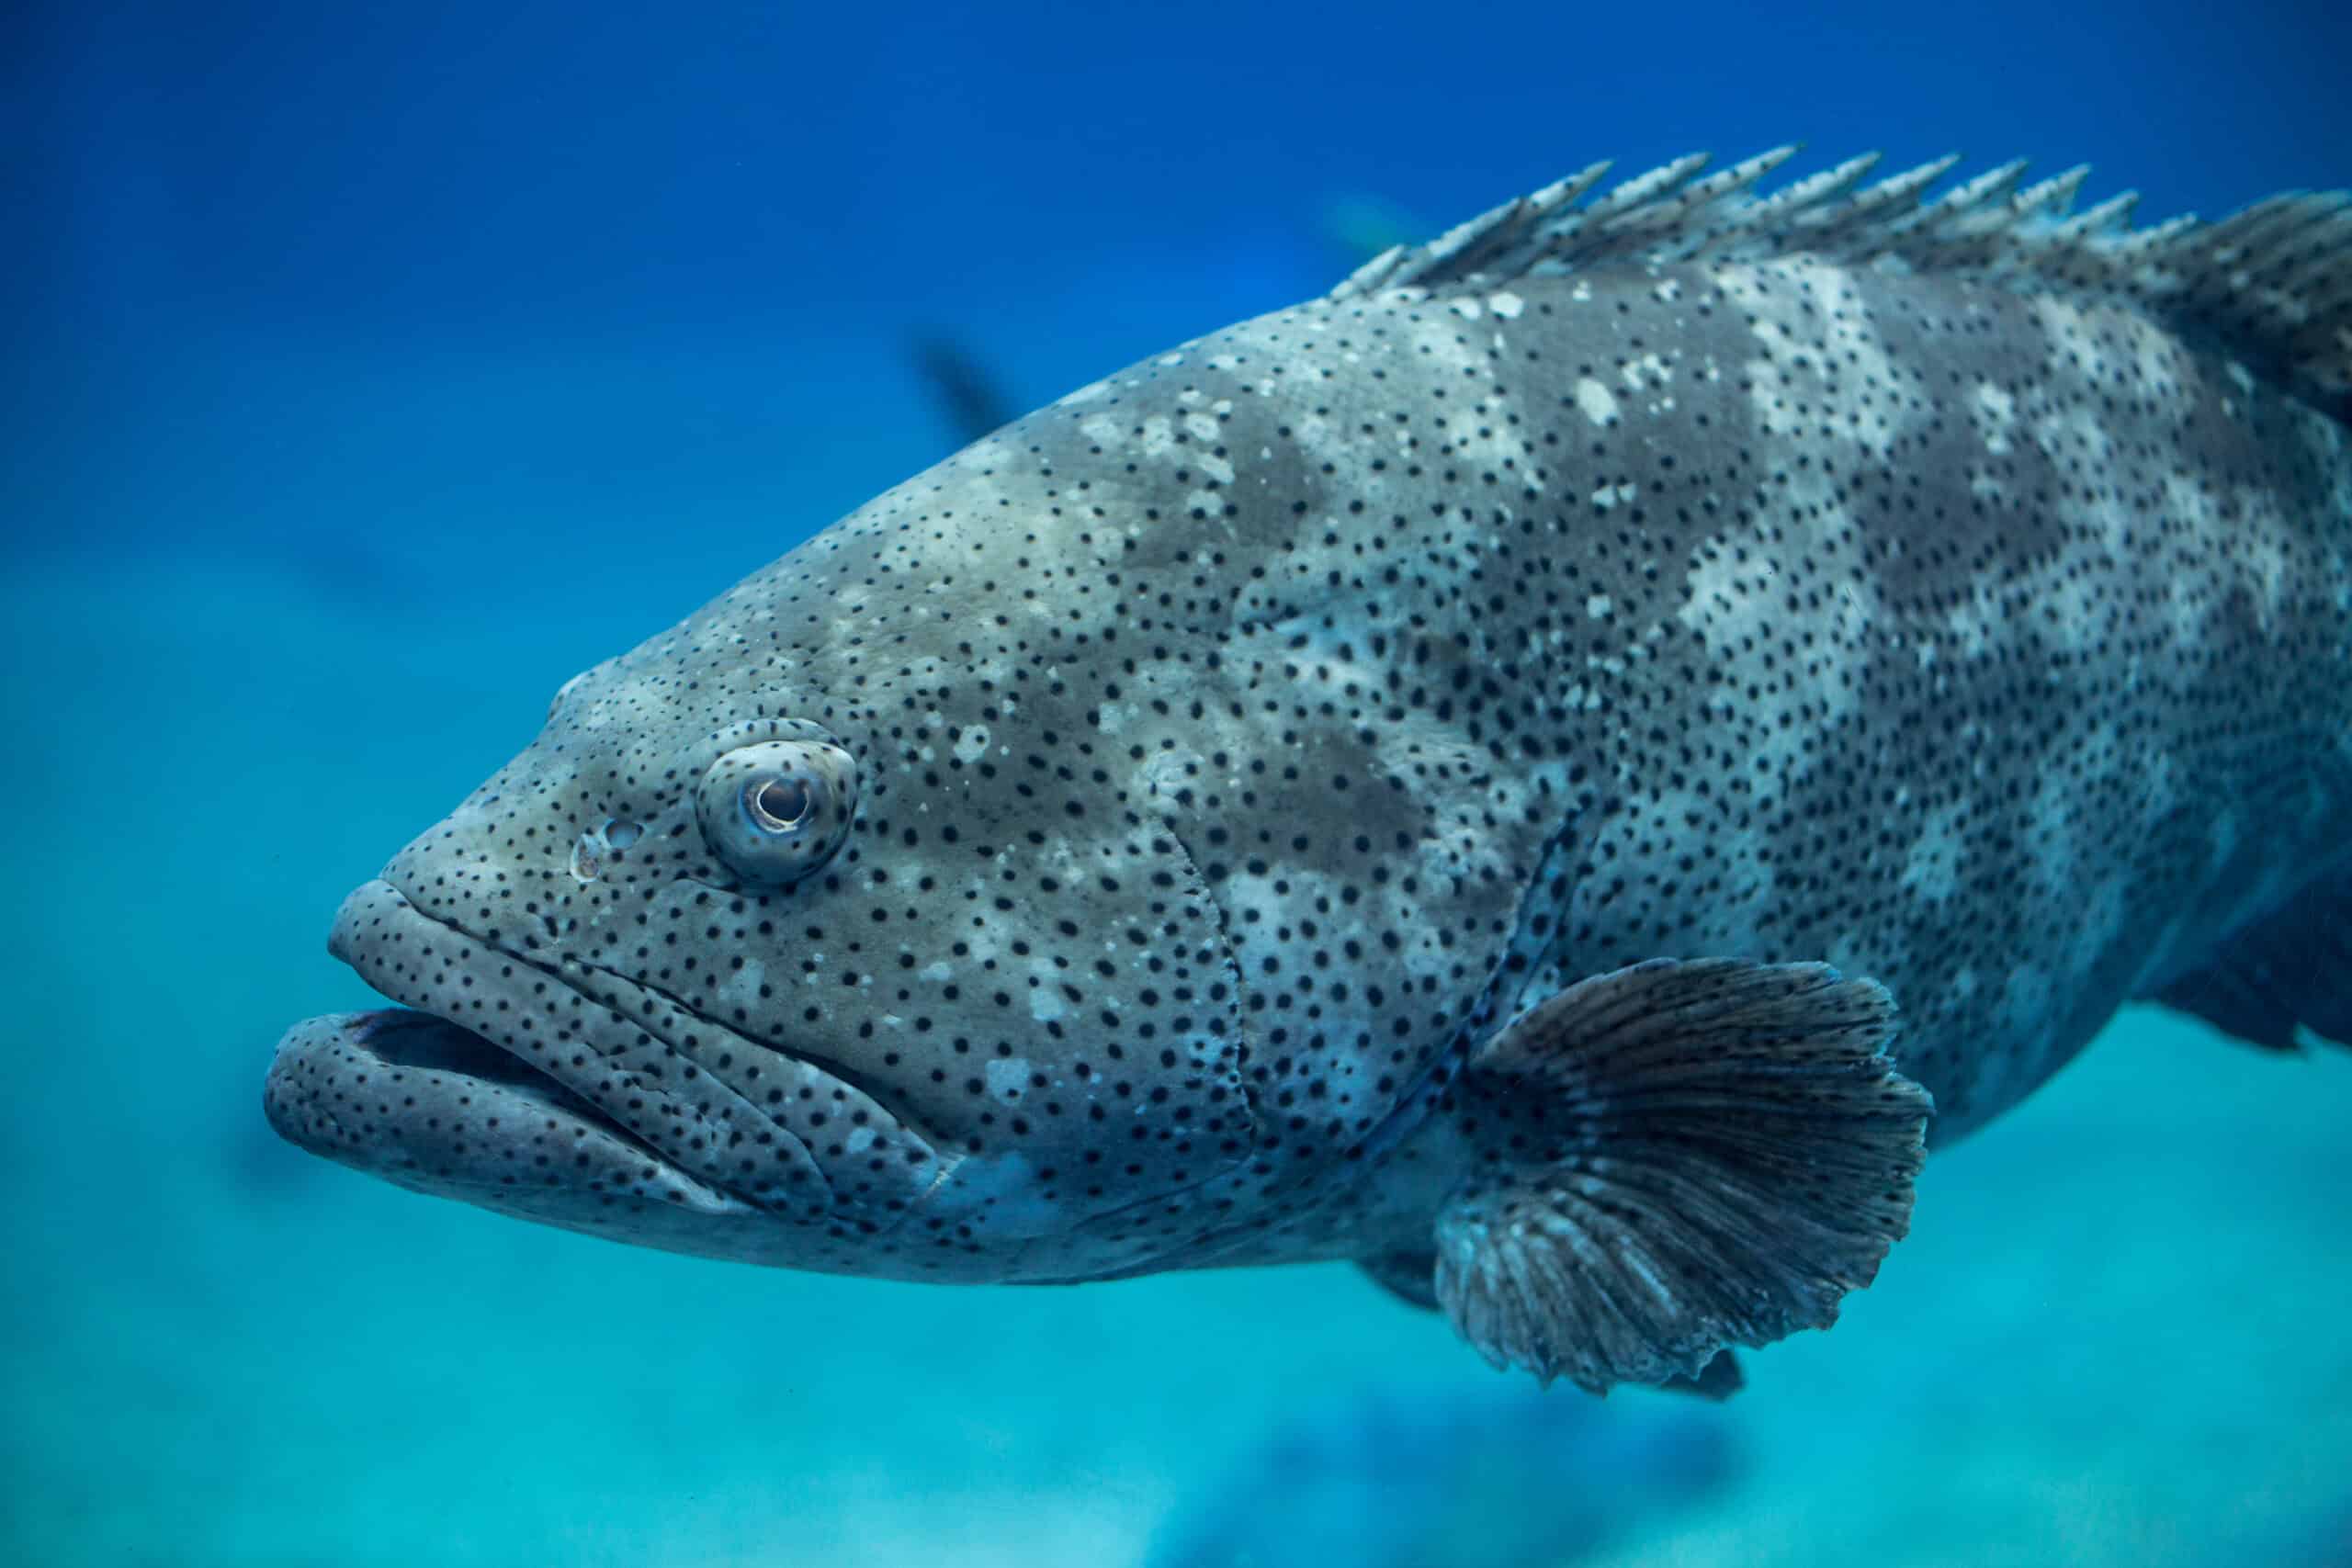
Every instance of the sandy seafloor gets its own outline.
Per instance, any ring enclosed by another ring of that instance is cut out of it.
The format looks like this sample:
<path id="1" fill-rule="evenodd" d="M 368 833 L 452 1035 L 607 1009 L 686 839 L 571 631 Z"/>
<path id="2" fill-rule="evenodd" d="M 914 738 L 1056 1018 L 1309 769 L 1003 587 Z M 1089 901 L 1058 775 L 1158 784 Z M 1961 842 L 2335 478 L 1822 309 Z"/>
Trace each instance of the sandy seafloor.
<path id="1" fill-rule="evenodd" d="M 645 637 L 952 444 L 904 365 L 910 330 L 958 333 L 1026 407 L 1182 337 L 1325 288 L 1344 270 L 1327 202 L 1396 200 L 1430 228 L 1604 153 L 1637 169 L 1696 144 L 1734 154 L 1807 135 L 1813 169 L 1860 147 L 2100 161 L 2091 194 L 2145 186 L 2152 215 L 2224 209 L 2281 186 L 2346 184 L 2342 51 L 2312 5 L 2064 10 L 2018 2 L 1978 22 L 1878 6 L 1801 26 L 1781 9 L 1470 18 L 1428 31 L 1412 6 L 1334 44 L 1304 9 L 1282 39 L 1251 9 L 1182 30 L 1023 7 L 933 8 L 921 28 L 786 7 L 745 52 L 757 7 L 699 29 L 621 6 L 560 9 L 480 37 L 465 8 L 369 11 L 382 36 L 344 37 L 347 17 L 183 7 L 58 50 L 52 134 L 52 206 L 1 261 L 45 269 L 0 388 L 0 1565 L 1122 1568 L 1283 1420 L 1385 1389 L 1440 1401 L 1497 1380 L 1450 1332 L 1333 1265 L 1043 1291 L 951 1290 L 793 1275 L 637 1252 L 410 1195 L 286 1149 L 261 1120 L 261 1074 L 287 1023 L 371 998 L 322 948 L 338 899 L 528 739 L 564 678 Z M 1929 1167 L 1911 1235 L 1836 1329 L 1748 1356 L 1749 1388 L 1722 1412 L 1746 1463 L 1736 1483 L 1583 1561 L 1687 1567 L 2352 1563 L 2352 1053 L 2273 1059 L 2155 1010 L 2133 1010 L 2043 1092 Z M 1164 107 L 1204 83 L 1254 108 L 1204 127 Z M 1665 1397 L 1628 1392 L 1602 1415 L 1638 1423 Z M 102 6 L 44 12 L 62 38 Z"/>
<path id="2" fill-rule="evenodd" d="M 276 1032 L 295 1015 L 368 1001 L 320 942 L 339 894 L 528 736 L 573 650 L 678 585 L 625 574 L 563 634 L 482 606 L 531 593 L 530 550 L 490 534 L 449 556 L 464 585 L 390 594 L 373 570 L 343 585 L 269 555 L 29 558 L 0 589 L 9 694 L 13 805 L 0 820 L 11 1001 L 0 1421 L 0 1561 L 31 1563 L 426 1563 L 1118 1565 L 1282 1416 L 1362 1389 L 1472 1387 L 1494 1377 L 1440 1323 L 1392 1303 L 1340 1266 L 1179 1277 L 1059 1291 L 935 1289 L 770 1272 L 628 1250 L 401 1193 L 278 1146 L 258 1115 L 259 1077 Z M 1686 1565 L 2322 1562 L 2312 1534 L 2352 1491 L 2352 1259 L 2343 1204 L 2352 1055 L 2274 1059 L 2141 1009 L 2026 1106 L 1930 1165 L 1911 1235 L 1837 1328 L 1749 1356 L 1750 1388 L 1725 1411 L 1749 1463 L 1738 1484 L 1592 1561 Z M 548 570 L 580 593 L 596 566 Z"/>

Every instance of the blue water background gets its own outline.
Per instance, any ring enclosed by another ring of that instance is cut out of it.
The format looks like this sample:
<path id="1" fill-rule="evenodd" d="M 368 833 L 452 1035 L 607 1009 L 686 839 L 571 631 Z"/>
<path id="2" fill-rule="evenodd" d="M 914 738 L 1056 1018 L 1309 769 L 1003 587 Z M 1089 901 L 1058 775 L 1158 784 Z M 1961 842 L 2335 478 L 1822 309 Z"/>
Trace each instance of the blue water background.
<path id="1" fill-rule="evenodd" d="M 952 1292 L 786 1275 L 636 1253 L 405 1195 L 281 1148 L 259 1120 L 260 1072 L 287 1021 L 369 998 L 321 948 L 340 895 L 530 738 L 551 692 L 956 445 L 909 360 L 913 333 L 950 333 L 1026 408 L 1178 340 L 1328 288 L 1366 209 L 1427 231 L 1602 155 L 1633 172 L 1696 147 L 1732 156 L 1802 139 L 1813 168 L 1861 150 L 2097 164 L 2093 194 L 2136 186 L 2150 215 L 2223 211 L 2282 187 L 2352 185 L 2352 7 L 2304 5 L 1675 6 L 33 5 L 10 10 L 0 82 L 8 242 L 0 251 L 0 530 L 6 1095 L 0 1111 L 0 1560 L 49 1563 L 1126 1563 L 1284 1416 L 1372 1388 L 1443 1396 L 1492 1377 L 1449 1334 L 1334 1267 L 1168 1279 L 1064 1292 Z M 1744 1482 L 1594 1561 L 1700 1563 L 2202 1562 L 2320 1549 L 2352 1489 L 2352 1242 L 2343 1200 L 2352 1061 L 2272 1062 L 2154 1013 L 2132 1013 L 2052 1089 L 1930 1171 L 1915 1234 L 1838 1329 L 1757 1357 L 1730 1420 L 1752 1461 Z"/>

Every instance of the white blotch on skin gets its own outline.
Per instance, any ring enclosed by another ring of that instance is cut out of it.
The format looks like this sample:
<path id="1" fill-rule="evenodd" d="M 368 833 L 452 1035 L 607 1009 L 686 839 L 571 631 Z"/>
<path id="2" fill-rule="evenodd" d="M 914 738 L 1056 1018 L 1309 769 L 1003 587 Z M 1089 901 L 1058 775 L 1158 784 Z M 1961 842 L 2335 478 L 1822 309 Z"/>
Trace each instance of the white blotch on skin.
<path id="1" fill-rule="evenodd" d="M 1026 1088 L 1032 1074 L 1030 1063 L 1023 1057 L 992 1057 L 984 1066 L 983 1074 L 988 1094 L 992 1099 L 1017 1098 Z"/>
<path id="2" fill-rule="evenodd" d="M 1597 425 L 1607 424 L 1620 416 L 1619 405 L 1614 396 L 1606 386 L 1597 379 L 1589 377 L 1579 378 L 1576 384 L 1574 393 L 1577 403 L 1589 422 Z"/>
<path id="3" fill-rule="evenodd" d="M 2051 351 L 2044 367 L 2052 380 L 2102 389 L 2131 381 L 2136 383 L 2153 412 L 2184 423 L 2192 402 L 2184 397 L 2178 371 L 2183 357 L 2176 342 L 2151 319 L 2137 311 L 2107 306 L 2086 306 L 2054 294 L 2035 296 L 2030 306 L 2047 336 Z"/>
<path id="4" fill-rule="evenodd" d="M 1638 392 L 1649 388 L 1663 386 L 1672 379 L 1672 369 L 1660 355 L 1654 352 L 1647 352 L 1629 361 L 1619 373 L 1628 389 Z"/>
<path id="5" fill-rule="evenodd" d="M 1996 455 L 2007 455 L 2013 449 L 2009 436 L 2016 423 L 2015 398 L 2003 388 L 1988 381 L 1978 383 L 1972 400 L 1973 420 L 1987 450 Z"/>
<path id="6" fill-rule="evenodd" d="M 1746 362 L 1758 428 L 1770 435 L 1808 434 L 1827 417 L 1838 434 L 1873 457 L 1883 458 L 1926 401 L 1919 375 L 1893 359 L 1876 333 L 1849 268 L 1799 259 L 1767 269 L 1744 265 L 1724 267 L 1715 276 L 1725 295 L 1756 317 L 1753 332 L 1764 353 Z M 1830 406 L 1824 410 L 1815 355 L 1821 347 L 1838 370 Z M 1784 285 L 1792 280 L 1804 283 L 1804 310 L 1792 310 Z M 1810 340 L 1817 329 L 1826 341 L 1818 348 Z"/>
<path id="7" fill-rule="evenodd" d="M 1948 901 L 1957 890 L 1963 841 L 1961 828 L 1966 808 L 1956 803 L 1931 810 L 1924 817 L 1919 836 L 1912 843 L 1902 885 L 1924 897 L 1936 902 Z"/>
<path id="8" fill-rule="evenodd" d="M 1066 1223 L 1061 1206 L 1046 1199 L 1034 1165 L 1024 1154 L 1010 1152 L 968 1156 L 957 1161 L 924 1206 L 927 1213 L 950 1222 L 967 1219 L 1001 1236 L 1042 1236 L 1060 1231 Z"/>
<path id="9" fill-rule="evenodd" d="M 758 1004 L 764 977 L 764 966 L 759 960 L 746 958 L 741 968 L 733 972 L 718 987 L 716 995 L 720 1001 L 751 1009 Z"/>

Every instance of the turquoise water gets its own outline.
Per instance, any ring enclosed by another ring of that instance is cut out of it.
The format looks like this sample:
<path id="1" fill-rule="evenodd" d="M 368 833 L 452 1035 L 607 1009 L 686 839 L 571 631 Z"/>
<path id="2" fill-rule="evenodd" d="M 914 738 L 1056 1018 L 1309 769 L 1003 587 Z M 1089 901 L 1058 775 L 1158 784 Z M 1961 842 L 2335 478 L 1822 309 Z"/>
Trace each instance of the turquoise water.
<path id="1" fill-rule="evenodd" d="M 953 1291 L 767 1272 L 630 1251 L 403 1194 L 281 1146 L 259 1117 L 260 1072 L 286 1022 L 371 997 L 321 945 L 338 898 L 529 738 L 551 692 L 956 444 L 909 360 L 913 333 L 954 333 L 1023 407 L 1192 333 L 1329 286 L 1368 204 L 1432 227 L 1586 161 L 1809 139 L 1823 162 L 1861 146 L 2099 163 L 2098 191 L 2139 184 L 2154 211 L 2221 210 L 2282 186 L 2352 184 L 2340 16 L 2283 6 L 1988 16 L 1608 17 L 1577 33 L 1531 10 L 1366 11 L 1336 40 L 1306 13 L 918 10 L 886 20 L 737 6 L 678 23 L 646 10 L 391 11 L 368 23 L 164 6 L 36 10 L 12 69 L 28 223 L 12 257 L 1 704 L 10 747 L 0 942 L 11 975 L 0 1380 L 0 1560 L 44 1563 L 1130 1564 L 1199 1518 L 1280 1504 L 1243 1480 L 1281 1433 L 1391 1400 L 1444 1421 L 1484 1419 L 1498 1382 L 1450 1333 L 1335 1266 L 1167 1278 L 1063 1291 Z M 2267 1059 L 2169 1016 L 2135 1010 L 2044 1093 L 1929 1168 L 1913 1233 L 1838 1327 L 1748 1358 L 1749 1389 L 1706 1422 L 1734 1459 L 1717 1484 L 1635 1511 L 1576 1560 L 1624 1565 L 2352 1562 L 2352 1244 L 2341 1196 L 2352 1058 Z M 1637 1391 L 1609 1400 L 1587 1494 L 1633 1491 L 1626 1445 L 1690 1408 Z"/>

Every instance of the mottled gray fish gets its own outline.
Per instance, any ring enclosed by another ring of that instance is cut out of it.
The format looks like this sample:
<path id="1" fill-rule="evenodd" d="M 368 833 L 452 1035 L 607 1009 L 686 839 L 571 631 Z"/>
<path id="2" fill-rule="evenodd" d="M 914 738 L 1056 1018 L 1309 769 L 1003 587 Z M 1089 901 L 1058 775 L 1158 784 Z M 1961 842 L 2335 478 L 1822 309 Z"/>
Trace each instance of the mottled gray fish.
<path id="1" fill-rule="evenodd" d="M 2157 998 L 2262 1046 L 2352 1031 L 2352 200 L 2290 194 L 2220 222 L 2131 230 L 2128 196 L 2069 216 L 2081 172 L 2022 188 L 2013 165 L 1926 199 L 1949 160 L 1867 185 L 1868 158 L 1757 195 L 1779 151 L 1704 177 L 1691 157 L 1593 197 L 1597 167 L 1365 266 L 1328 297 L 1234 326 L 1066 397 L 878 498 L 667 632 L 564 685 L 536 742 L 346 900 L 330 945 L 401 1008 L 297 1024 L 269 1073 L 268 1115 L 301 1145 L 403 1185 L 618 1240 L 778 1265 L 925 1280 L 1067 1282 L 1183 1268 L 1343 1258 L 1449 1317 L 1488 1357 L 1585 1385 L 1737 1378 L 1723 1349 L 1827 1324 L 1906 1229 L 1928 1121 L 1948 1139 L 2018 1102 L 2133 998 Z"/>

